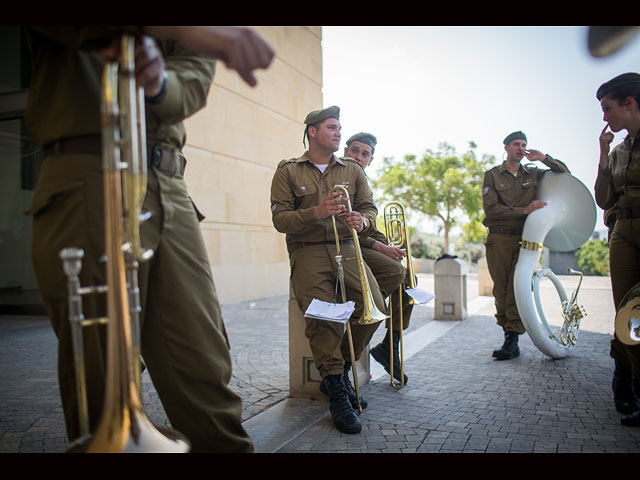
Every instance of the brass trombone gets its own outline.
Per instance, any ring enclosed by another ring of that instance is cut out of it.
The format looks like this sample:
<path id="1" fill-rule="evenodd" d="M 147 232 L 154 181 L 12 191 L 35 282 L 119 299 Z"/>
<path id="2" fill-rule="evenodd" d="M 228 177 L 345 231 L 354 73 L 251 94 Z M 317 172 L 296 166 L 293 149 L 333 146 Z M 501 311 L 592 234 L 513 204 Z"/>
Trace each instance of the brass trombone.
<path id="1" fill-rule="evenodd" d="M 379 310 L 375 304 L 368 279 L 359 241 L 357 231 L 351 227 L 351 232 L 354 244 L 356 259 L 358 265 L 359 275 L 363 297 L 363 312 L 360 318 L 353 323 L 359 325 L 373 324 L 384 320 L 389 317 Z M 340 241 L 335 220 L 335 216 L 332 216 L 333 227 L 336 244 L 336 262 L 338 266 L 338 281 L 340 285 L 343 302 L 347 302 L 344 280 L 344 274 L 342 260 L 342 256 L 340 253 Z M 355 388 L 358 406 L 358 414 L 362 411 L 357 373 L 357 368 L 353 344 L 350 322 L 349 319 L 346 323 L 346 328 L 349 344 Z M 342 185 L 335 185 L 330 192 L 338 192 L 346 199 L 347 213 L 352 212 L 348 190 Z"/>
<path id="2" fill-rule="evenodd" d="M 134 37 L 125 33 L 122 38 L 121 59 L 119 63 L 107 63 L 103 70 L 101 98 L 106 266 L 106 286 L 81 287 L 77 276 L 81 268 L 82 250 L 73 248 L 63 249 L 60 254 L 65 272 L 68 276 L 70 316 L 74 338 L 81 347 L 81 327 L 96 323 L 107 323 L 107 374 L 102 416 L 93 434 L 89 434 L 86 404 L 85 379 L 80 378 L 84 370 L 81 366 L 76 373 L 80 401 L 81 436 L 68 449 L 72 452 L 184 452 L 189 450 L 189 442 L 182 434 L 167 428 L 154 426 L 144 413 L 140 393 L 138 319 L 140 308 L 137 281 L 138 262 L 148 260 L 153 253 L 140 247 L 139 222 L 145 219 L 141 212 L 142 202 L 146 192 L 146 136 L 144 124 L 144 95 L 142 89 L 136 89 L 134 71 Z M 107 317 L 102 319 L 84 319 L 82 312 L 82 295 L 88 293 L 106 293 Z M 83 352 L 74 351 L 77 366 L 83 361 Z"/>
<path id="3" fill-rule="evenodd" d="M 411 251 L 408 231 L 405 219 L 405 213 L 403 205 L 399 202 L 393 201 L 386 204 L 383 211 L 384 215 L 385 228 L 387 240 L 389 245 L 406 251 L 407 265 L 406 265 L 409 287 L 413 289 L 416 287 L 415 276 L 411 259 Z M 391 314 L 389 322 L 390 354 L 390 383 L 393 388 L 400 390 L 404 385 L 404 360 L 403 337 L 403 313 L 402 304 L 403 288 L 397 288 L 400 332 L 399 352 L 401 373 L 400 374 L 401 381 L 397 384 L 394 380 L 393 341 L 393 318 L 392 314 L 393 298 L 393 292 L 389 298 L 389 310 Z M 413 298 L 409 302 L 414 303 Z"/>

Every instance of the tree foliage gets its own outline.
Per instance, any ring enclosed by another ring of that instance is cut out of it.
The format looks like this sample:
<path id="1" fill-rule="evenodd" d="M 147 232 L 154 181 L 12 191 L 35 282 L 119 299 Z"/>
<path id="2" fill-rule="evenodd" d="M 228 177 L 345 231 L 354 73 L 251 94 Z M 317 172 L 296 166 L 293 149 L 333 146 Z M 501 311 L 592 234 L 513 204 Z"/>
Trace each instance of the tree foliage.
<path id="1" fill-rule="evenodd" d="M 494 160 L 493 156 L 484 156 L 479 160 L 475 152 L 476 146 L 474 142 L 470 142 L 468 151 L 459 155 L 452 146 L 442 142 L 437 151 L 428 150 L 420 158 L 413 155 L 407 155 L 402 159 L 396 160 L 392 157 L 383 157 L 382 172 L 378 179 L 372 182 L 374 189 L 380 192 L 383 201 L 397 200 L 402 202 L 407 210 L 412 210 L 431 218 L 439 219 L 442 223 L 444 231 L 444 251 L 448 254 L 449 236 L 452 227 L 458 224 L 463 225 L 465 219 L 471 219 L 468 233 L 469 237 L 478 238 L 482 236 L 478 220 L 482 214 L 482 198 L 481 191 L 484 172 Z"/>
<path id="2" fill-rule="evenodd" d="M 592 274 L 605 276 L 609 274 L 609 250 L 605 240 L 600 240 L 590 239 L 579 248 L 578 248 L 575 254 L 578 265 L 581 269 L 591 272 Z"/>

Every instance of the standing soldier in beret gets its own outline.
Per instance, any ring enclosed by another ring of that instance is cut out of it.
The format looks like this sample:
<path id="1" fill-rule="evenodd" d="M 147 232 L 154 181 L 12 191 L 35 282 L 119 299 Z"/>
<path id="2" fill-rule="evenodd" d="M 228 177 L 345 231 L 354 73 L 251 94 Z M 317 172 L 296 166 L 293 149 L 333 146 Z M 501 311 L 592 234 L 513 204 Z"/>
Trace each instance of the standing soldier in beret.
<path id="1" fill-rule="evenodd" d="M 101 75 L 105 59 L 114 60 L 117 54 L 114 42 L 127 32 L 136 36 L 136 85 L 144 88 L 149 169 L 143 209 L 153 214 L 140 228 L 142 246 L 153 250 L 153 258 L 140 264 L 139 275 L 141 307 L 141 352 L 171 425 L 190 439 L 192 452 L 253 452 L 253 444 L 241 423 L 242 399 L 227 385 L 231 377 L 232 363 L 222 315 L 198 220 L 198 214 L 188 194 L 183 174 L 186 161 L 181 151 L 186 142 L 184 120 L 205 106 L 215 69 L 215 59 L 222 59 L 250 85 L 255 85 L 254 69 L 267 67 L 275 54 L 268 43 L 250 29 L 230 27 L 111 27 L 105 26 L 73 27 L 46 26 L 24 28 L 34 65 L 25 119 L 31 135 L 45 153 L 29 213 L 33 216 L 32 258 L 38 286 L 58 341 L 58 372 L 60 393 L 69 441 L 81 436 L 76 389 L 74 357 L 67 296 L 67 281 L 59 255 L 62 248 L 79 247 L 85 252 L 80 278 L 82 285 L 100 285 L 106 282 L 101 258 L 105 250 L 105 231 L 100 103 Z M 106 381 L 103 348 L 105 333 L 100 326 L 86 327 L 84 337 L 90 432 L 94 432 L 101 416 Z M 89 296 L 83 303 L 86 319 L 107 316 L 103 296 Z"/>
<path id="2" fill-rule="evenodd" d="M 309 148 L 301 157 L 280 161 L 273 178 L 271 192 L 272 223 L 279 232 L 285 233 L 291 268 L 291 284 L 300 309 L 305 312 L 313 299 L 331 303 L 336 301 L 337 288 L 336 242 L 332 219 L 335 215 L 344 270 L 347 300 L 355 301 L 355 310 L 351 318 L 358 319 L 363 312 L 363 295 L 351 232 L 353 228 L 362 236 L 368 236 L 375 227 L 377 212 L 367 180 L 362 169 L 355 161 L 338 158 L 334 154 L 339 148 L 341 133 L 338 107 L 334 106 L 309 113 L 304 121 L 306 125 L 303 140 L 308 138 Z M 347 374 L 352 367 L 348 338 L 341 323 L 305 317 L 305 334 L 309 341 L 315 364 L 322 378 L 320 390 L 329 397 L 331 415 L 337 428 L 344 433 L 358 433 L 362 428 L 356 411 L 357 405 L 356 394 Z M 378 324 L 357 325 L 352 323 L 353 348 L 356 362 L 368 344 Z M 384 301 L 377 284 L 369 269 L 365 266 L 374 300 L 379 311 L 385 311 Z M 352 211 L 343 215 L 347 210 L 345 199 L 331 189 L 336 185 L 344 185 L 348 190 Z M 362 408 L 367 403 L 361 398 Z M 337 302 L 343 302 L 340 295 Z"/>
<path id="3" fill-rule="evenodd" d="M 367 264 L 373 273 L 384 296 L 388 297 L 403 285 L 407 271 L 401 262 L 406 255 L 404 251 L 394 246 L 389 245 L 386 236 L 376 228 L 370 236 L 360 240 L 363 256 Z M 393 328 L 396 333 L 393 334 L 393 364 L 394 378 L 398 381 L 402 381 L 401 374 L 401 365 L 399 354 L 400 329 L 406 330 L 409 325 L 413 304 L 410 296 L 403 291 L 402 296 L 402 325 L 398 324 L 400 316 L 397 302 L 393 302 L 392 309 L 393 327 L 387 322 L 387 333 L 381 342 L 370 350 L 371 356 L 390 373 L 390 361 L 391 345 L 389 328 Z M 372 160 L 377 142 L 376 137 L 369 133 L 361 132 L 351 136 L 347 141 L 343 156 L 355 159 L 365 170 Z M 404 384 L 408 383 L 408 377 L 404 374 Z"/>
<path id="4" fill-rule="evenodd" d="M 615 77 L 598 88 L 596 96 L 600 102 L 606 124 L 599 137 L 600 152 L 595 190 L 596 203 L 607 213 L 615 212 L 614 222 L 606 221 L 610 227 L 609 252 L 610 272 L 614 304 L 617 312 L 627 292 L 640 281 L 640 201 L 640 149 L 636 140 L 640 130 L 640 75 L 636 73 L 626 73 Z M 612 386 L 616 409 L 627 415 L 621 419 L 621 424 L 629 426 L 640 426 L 640 406 L 638 400 L 640 391 L 636 390 L 640 376 L 640 345 L 623 345 L 615 335 L 612 340 L 610 354 L 615 362 Z M 628 134 L 621 144 L 609 149 L 615 135 L 611 133 L 626 130 Z"/>
<path id="5" fill-rule="evenodd" d="M 500 361 L 519 357 L 518 336 L 526 332 L 516 306 L 513 282 L 514 272 L 518 259 L 523 227 L 528 214 L 547 205 L 542 200 L 533 200 L 539 181 L 548 169 L 541 169 L 533 165 L 522 165 L 521 161 L 525 155 L 528 160 L 542 162 L 554 172 L 570 172 L 565 164 L 536 150 L 527 149 L 527 138 L 522 131 L 510 133 L 503 141 L 507 157 L 503 163 L 485 172 L 482 191 L 485 216 L 483 223 L 490 230 L 485 245 L 489 272 L 493 281 L 493 295 L 495 299 L 497 324 L 504 330 L 504 342 L 501 348 L 493 352 L 493 357 Z"/>

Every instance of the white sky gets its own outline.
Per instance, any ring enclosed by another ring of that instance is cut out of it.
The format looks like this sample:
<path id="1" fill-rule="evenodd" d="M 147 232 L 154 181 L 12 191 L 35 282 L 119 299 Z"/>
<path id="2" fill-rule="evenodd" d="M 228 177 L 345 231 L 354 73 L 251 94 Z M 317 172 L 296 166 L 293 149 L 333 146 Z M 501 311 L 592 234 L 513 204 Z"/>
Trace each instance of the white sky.
<path id="1" fill-rule="evenodd" d="M 377 136 L 378 144 L 369 176 L 376 179 L 375 160 L 388 156 L 398 159 L 407 154 L 421 155 L 427 149 L 436 150 L 442 141 L 453 145 L 459 153 L 465 152 L 471 139 L 477 144 L 476 155 L 490 154 L 502 161 L 504 136 L 520 129 L 528 136 L 528 146 L 564 161 L 573 173 L 592 193 L 597 171 L 599 134 L 604 126 L 601 108 L 594 95 L 599 85 L 621 73 L 640 70 L 640 35 L 618 52 L 603 59 L 592 58 L 587 51 L 587 27 L 403 27 L 323 26 L 323 85 L 324 106 L 337 105 L 341 108 L 343 142 L 338 153 L 342 154 L 345 142 L 354 132 L 367 131 Z M 603 229 L 601 211 L 598 207 L 596 230 Z M 616 134 L 614 145 L 622 141 L 626 132 Z"/>

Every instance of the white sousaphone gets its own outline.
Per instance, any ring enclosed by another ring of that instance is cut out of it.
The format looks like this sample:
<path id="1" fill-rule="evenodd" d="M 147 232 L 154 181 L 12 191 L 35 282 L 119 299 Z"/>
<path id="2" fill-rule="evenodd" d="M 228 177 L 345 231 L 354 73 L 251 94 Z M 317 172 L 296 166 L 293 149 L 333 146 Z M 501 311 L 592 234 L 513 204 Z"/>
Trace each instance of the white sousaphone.
<path id="1" fill-rule="evenodd" d="M 547 171 L 539 182 L 535 198 L 546 202 L 547 205 L 529 214 L 524 225 L 521 246 L 514 274 L 514 294 L 519 313 L 528 334 L 535 345 L 541 352 L 554 359 L 564 358 L 575 344 L 580 321 L 583 315 L 582 308 L 576 304 L 577 288 L 569 301 L 561 282 L 548 267 L 535 271 L 544 245 L 551 250 L 563 252 L 575 250 L 587 241 L 593 233 L 596 221 L 596 207 L 591 193 L 582 182 L 570 174 Z M 559 331 L 553 332 L 547 322 L 542 309 L 539 294 L 539 282 L 542 277 L 548 277 L 555 286 L 562 303 L 564 323 Z M 569 269 L 569 273 L 582 273 Z"/>

